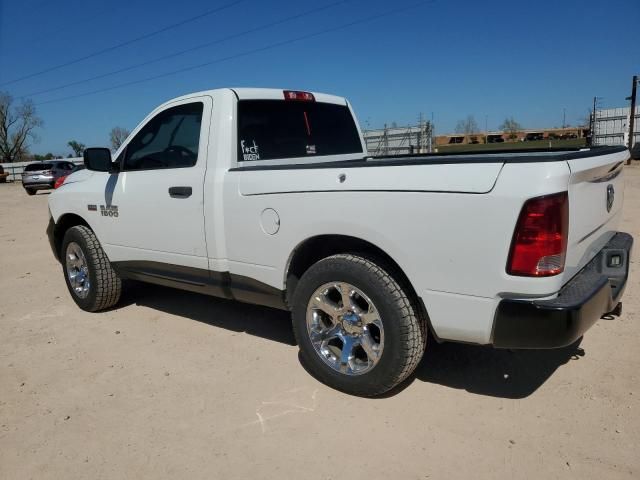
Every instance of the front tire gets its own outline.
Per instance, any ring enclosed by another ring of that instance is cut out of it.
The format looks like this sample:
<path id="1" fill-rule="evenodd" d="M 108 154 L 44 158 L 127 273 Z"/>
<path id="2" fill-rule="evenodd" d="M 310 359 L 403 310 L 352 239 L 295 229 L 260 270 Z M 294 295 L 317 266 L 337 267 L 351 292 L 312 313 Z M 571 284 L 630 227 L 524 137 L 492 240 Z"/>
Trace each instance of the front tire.
<path id="1" fill-rule="evenodd" d="M 35 189 L 31 188 L 25 188 L 26 193 L 30 196 L 31 196 L 35 195 L 36 191 Z"/>
<path id="2" fill-rule="evenodd" d="M 363 396 L 375 396 L 383 394 L 403 381 L 415 370 L 423 355 L 426 345 L 426 325 L 408 288 L 403 288 L 393 276 L 379 265 L 364 257 L 350 254 L 338 254 L 321 260 L 309 268 L 299 281 L 292 300 L 293 327 L 304 364 L 313 375 L 327 385 L 347 393 Z"/>
<path id="3" fill-rule="evenodd" d="M 79 225 L 71 228 L 66 232 L 63 240 L 60 254 L 66 283 L 72 298 L 81 309 L 91 312 L 103 310 L 116 304 L 120 298 L 122 285 L 121 280 L 111 265 L 96 236 L 88 227 Z"/>

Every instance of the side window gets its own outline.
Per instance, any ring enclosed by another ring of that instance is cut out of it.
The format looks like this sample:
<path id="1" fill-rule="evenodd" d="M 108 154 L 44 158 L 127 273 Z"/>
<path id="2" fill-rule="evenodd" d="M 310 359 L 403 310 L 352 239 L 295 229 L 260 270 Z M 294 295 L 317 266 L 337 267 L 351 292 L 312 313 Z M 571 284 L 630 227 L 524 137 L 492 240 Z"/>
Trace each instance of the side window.
<path id="1" fill-rule="evenodd" d="M 243 161 L 251 161 L 301 157 L 311 157 L 344 154 L 362 153 L 363 149 L 355 122 L 347 106 L 320 102 L 304 102 L 280 100 L 243 100 L 238 103 L 238 160 Z"/>
<path id="2" fill-rule="evenodd" d="M 154 117 L 140 130 L 126 147 L 124 154 L 124 170 L 135 170 L 158 169 L 191 167 L 195 165 L 197 160 L 203 109 L 203 103 L 197 102 L 173 107 L 163 111 Z"/>

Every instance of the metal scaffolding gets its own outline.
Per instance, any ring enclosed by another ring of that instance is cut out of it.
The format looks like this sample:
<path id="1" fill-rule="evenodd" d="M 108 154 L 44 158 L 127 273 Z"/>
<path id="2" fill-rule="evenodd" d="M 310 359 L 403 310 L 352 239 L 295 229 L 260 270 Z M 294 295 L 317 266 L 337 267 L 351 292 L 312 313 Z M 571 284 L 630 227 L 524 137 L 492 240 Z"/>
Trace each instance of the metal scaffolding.
<path id="1" fill-rule="evenodd" d="M 384 156 L 408 154 L 429 153 L 433 151 L 434 139 L 434 131 L 432 122 L 423 120 L 421 115 L 418 125 L 412 125 L 404 127 L 389 127 L 385 124 L 384 129 L 369 130 L 365 130 L 363 134 L 369 154 L 373 156 Z"/>

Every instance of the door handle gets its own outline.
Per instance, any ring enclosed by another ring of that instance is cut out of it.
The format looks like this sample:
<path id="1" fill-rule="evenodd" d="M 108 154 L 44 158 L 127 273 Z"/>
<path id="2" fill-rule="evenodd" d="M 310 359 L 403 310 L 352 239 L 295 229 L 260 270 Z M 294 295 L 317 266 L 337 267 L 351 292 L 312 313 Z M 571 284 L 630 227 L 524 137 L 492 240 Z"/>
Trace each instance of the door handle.
<path id="1" fill-rule="evenodd" d="M 173 187 L 169 187 L 168 191 L 171 198 L 189 198 L 192 194 L 192 187 L 188 186 L 175 186 Z"/>

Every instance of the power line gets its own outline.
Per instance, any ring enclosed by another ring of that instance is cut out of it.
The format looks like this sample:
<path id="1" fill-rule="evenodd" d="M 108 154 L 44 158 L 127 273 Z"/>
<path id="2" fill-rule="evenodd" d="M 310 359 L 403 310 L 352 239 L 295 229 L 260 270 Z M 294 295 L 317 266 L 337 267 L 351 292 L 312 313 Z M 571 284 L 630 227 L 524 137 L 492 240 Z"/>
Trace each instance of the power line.
<path id="1" fill-rule="evenodd" d="M 170 54 L 165 55 L 146 61 L 91 77 L 72 82 L 23 95 L 20 97 L 31 97 L 59 90 L 121 73 L 132 70 L 164 60 L 182 55 L 243 36 L 267 29 L 310 15 L 350 2 L 352 0 L 341 0 L 312 9 L 266 24 L 234 34 L 212 41 L 204 43 Z"/>
<path id="2" fill-rule="evenodd" d="M 58 102 L 92 95 L 150 81 L 209 66 L 210 65 L 227 61 L 280 47 L 308 39 L 368 22 L 415 8 L 428 3 L 434 3 L 433 0 L 424 0 L 419 2 L 366 17 L 337 26 L 325 29 L 312 33 L 268 45 L 237 54 L 223 57 L 202 63 L 156 75 L 95 90 L 83 93 L 40 102 L 36 106 Z"/>
<path id="3" fill-rule="evenodd" d="M 92 21 L 95 17 L 99 17 L 108 14 L 112 16 L 119 10 L 125 7 L 130 8 L 132 4 L 141 0 L 128 0 L 126 4 L 122 3 L 115 3 L 111 2 L 107 4 L 101 5 L 105 8 L 101 8 L 96 11 L 92 11 L 91 15 L 84 15 L 79 19 L 71 23 L 83 22 L 86 23 Z M 58 27 L 51 29 L 38 30 L 35 35 L 31 35 L 29 38 L 30 41 L 38 41 L 46 38 L 50 40 L 54 36 L 58 37 L 62 36 L 67 38 L 69 33 L 75 34 L 74 30 L 70 29 L 66 26 L 62 27 L 58 26 Z M 46 4 L 50 7 L 57 8 L 59 6 L 49 0 L 45 0 L 38 5 L 30 8 L 31 11 L 38 9 Z M 65 6 L 69 7 L 68 2 Z"/>
<path id="4" fill-rule="evenodd" d="M 132 39 L 128 40 L 77 58 L 15 79 L 1 84 L 0 86 L 4 86 L 15 83 L 66 67 L 103 54 L 132 44 L 149 38 L 192 22 L 221 11 L 232 7 L 247 0 L 237 0 L 209 10 L 185 20 L 172 24 Z"/>

